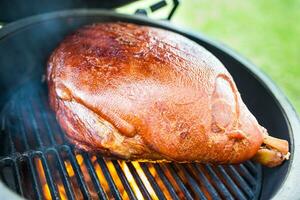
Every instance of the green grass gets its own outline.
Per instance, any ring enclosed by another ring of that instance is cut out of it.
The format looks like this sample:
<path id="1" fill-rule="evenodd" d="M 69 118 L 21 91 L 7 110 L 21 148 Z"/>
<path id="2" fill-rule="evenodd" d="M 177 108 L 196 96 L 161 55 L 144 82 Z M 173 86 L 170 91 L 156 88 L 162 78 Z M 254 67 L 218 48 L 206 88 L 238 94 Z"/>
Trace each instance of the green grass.
<path id="1" fill-rule="evenodd" d="M 221 0 L 182 0 L 181 4 L 172 21 L 175 24 L 186 27 L 192 30 L 201 32 L 216 40 L 220 41 L 241 54 L 255 64 L 271 77 L 274 81 L 283 91 L 288 97 L 300 114 L 300 0 Z M 134 7 L 132 5 L 121 11 L 130 12 L 129 7 Z M 162 16 L 161 12 L 158 16 Z"/>

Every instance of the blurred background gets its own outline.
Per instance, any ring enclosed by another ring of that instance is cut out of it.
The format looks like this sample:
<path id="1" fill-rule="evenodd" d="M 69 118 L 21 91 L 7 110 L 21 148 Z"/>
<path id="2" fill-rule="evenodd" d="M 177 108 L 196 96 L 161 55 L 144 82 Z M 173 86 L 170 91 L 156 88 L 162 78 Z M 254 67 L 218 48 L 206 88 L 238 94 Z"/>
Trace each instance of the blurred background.
<path id="1" fill-rule="evenodd" d="M 201 32 L 213 39 L 228 46 L 252 62 L 268 75 L 287 96 L 300 114 L 300 0 L 217 0 L 181 0 L 180 4 L 171 21 L 173 23 L 177 25 L 197 32 Z M 156 2 L 152 0 L 145 0 L 131 4 L 116 10 L 119 12 L 131 14 L 138 8 L 143 8 Z M 150 16 L 157 19 L 165 17 L 169 8 L 165 8 Z"/>

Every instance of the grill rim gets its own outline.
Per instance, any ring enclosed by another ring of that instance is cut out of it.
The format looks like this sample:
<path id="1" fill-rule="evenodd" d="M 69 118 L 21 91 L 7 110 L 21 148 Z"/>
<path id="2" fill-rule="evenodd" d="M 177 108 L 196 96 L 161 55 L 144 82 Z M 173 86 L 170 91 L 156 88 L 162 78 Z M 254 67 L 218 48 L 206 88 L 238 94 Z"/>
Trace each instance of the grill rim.
<path id="1" fill-rule="evenodd" d="M 32 16 L 8 24 L 0 30 L 0 40 L 28 26 L 48 20 L 57 18 L 93 16 L 102 17 L 109 17 L 120 18 L 120 20 L 130 20 L 137 23 L 141 23 L 156 27 L 160 27 L 180 34 L 196 40 L 200 38 L 204 42 L 215 47 L 223 53 L 228 55 L 243 65 L 245 69 L 253 75 L 268 91 L 275 100 L 282 112 L 288 125 L 290 141 L 290 147 L 291 155 L 287 172 L 281 184 L 278 189 L 272 197 L 272 199 L 293 199 L 300 196 L 300 191 L 297 191 L 297 183 L 298 181 L 296 177 L 300 177 L 300 135 L 295 133 L 300 130 L 300 120 L 295 110 L 285 95 L 268 76 L 249 61 L 225 45 L 215 41 L 200 33 L 198 33 L 178 27 L 168 22 L 162 21 L 157 21 L 141 16 L 135 16 L 122 14 L 111 11 L 99 9 L 75 9 L 73 10 L 67 10 L 54 12 Z M 23 199 L 17 195 L 1 182 L 0 183 L 0 188 L 2 192 L 0 197 L 5 194 L 10 195 L 5 197 L 9 197 Z"/>

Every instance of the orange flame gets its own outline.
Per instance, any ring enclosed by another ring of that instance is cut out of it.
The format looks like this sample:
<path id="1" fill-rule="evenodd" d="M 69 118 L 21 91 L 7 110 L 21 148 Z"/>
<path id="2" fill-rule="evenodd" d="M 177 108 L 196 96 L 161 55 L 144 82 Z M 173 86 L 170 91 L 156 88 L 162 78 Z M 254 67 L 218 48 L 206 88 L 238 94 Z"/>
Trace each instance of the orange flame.
<path id="1" fill-rule="evenodd" d="M 154 191 L 147 178 L 143 171 L 138 162 L 132 162 L 133 166 L 136 168 L 137 172 L 142 180 L 143 183 L 147 189 L 149 193 L 153 200 L 154 199 L 158 199 L 158 197 L 157 197 L 155 192 Z"/>
<path id="2" fill-rule="evenodd" d="M 43 194 L 45 199 L 48 200 L 48 199 L 50 200 L 52 199 L 49 187 L 46 180 L 45 174 L 43 169 L 43 165 L 42 164 L 41 159 L 37 158 L 35 158 L 35 162 L 37 170 L 39 176 L 40 182 L 42 186 Z"/>
<path id="3" fill-rule="evenodd" d="M 69 160 L 65 161 L 64 161 L 66 168 L 67 174 L 68 172 L 69 177 L 73 177 L 74 175 L 74 171 Z"/>
<path id="4" fill-rule="evenodd" d="M 49 200 L 47 199 L 51 200 L 52 199 L 51 195 L 50 190 L 47 184 L 44 184 L 43 189 L 43 193 L 45 197 L 45 199 L 46 199 Z"/>
<path id="5" fill-rule="evenodd" d="M 107 160 L 109 161 L 106 161 L 107 166 L 112 177 L 117 188 L 118 188 L 120 195 L 121 193 L 122 199 L 129 199 L 129 197 L 126 191 L 123 186 L 123 185 L 115 168 L 112 162 L 113 161 Z"/>
<path id="6" fill-rule="evenodd" d="M 76 154 L 76 160 L 80 168 L 86 185 L 92 198 L 98 198 L 97 192 L 89 173 L 87 166 L 85 164 L 83 156 L 80 154 Z M 90 159 L 96 173 L 98 180 L 104 191 L 109 199 L 113 199 L 114 197 L 111 192 L 110 186 L 104 175 L 104 174 L 96 156 L 92 156 Z M 113 181 L 120 193 L 122 199 L 130 199 L 128 193 L 126 191 L 113 162 L 109 160 L 106 160 L 105 163 L 113 180 Z M 119 164 L 129 184 L 137 198 L 138 199 L 144 199 L 143 195 L 125 161 L 118 161 L 118 165 Z M 69 160 L 64 160 L 65 167 L 68 175 L 70 179 L 71 185 L 75 198 L 82 198 L 82 192 L 78 186 L 77 179 L 75 176 L 75 172 L 72 165 Z M 138 162 L 132 162 L 132 164 L 152 199 L 158 200 L 158 197 L 148 179 L 141 166 Z M 36 159 L 36 164 L 40 181 L 42 185 L 43 195 L 46 200 L 52 199 L 51 192 L 46 180 L 44 169 L 42 164 L 41 159 Z M 168 200 L 172 198 L 168 190 L 158 175 L 155 169 L 151 163 L 146 167 L 148 167 L 150 173 L 153 177 L 163 193 Z M 60 198 L 60 199 L 64 200 L 68 199 L 65 188 L 62 182 L 56 182 L 57 188 Z M 172 183 L 176 188 L 178 187 L 173 180 L 169 179 Z M 60 176 L 58 172 L 54 176 Z M 180 193 L 183 193 L 179 191 L 179 196 L 183 197 Z M 166 173 L 167 177 L 169 178 L 168 173 Z"/>
<path id="7" fill-rule="evenodd" d="M 121 162 L 121 167 L 129 183 L 135 194 L 138 200 L 139 199 L 144 199 L 144 198 L 132 175 L 131 174 L 131 173 L 125 161 L 121 161 L 120 164 Z"/>
<path id="8" fill-rule="evenodd" d="M 65 191 L 64 186 L 61 184 L 58 185 L 58 189 L 60 196 L 61 200 L 67 200 L 68 199 L 66 194 Z"/>

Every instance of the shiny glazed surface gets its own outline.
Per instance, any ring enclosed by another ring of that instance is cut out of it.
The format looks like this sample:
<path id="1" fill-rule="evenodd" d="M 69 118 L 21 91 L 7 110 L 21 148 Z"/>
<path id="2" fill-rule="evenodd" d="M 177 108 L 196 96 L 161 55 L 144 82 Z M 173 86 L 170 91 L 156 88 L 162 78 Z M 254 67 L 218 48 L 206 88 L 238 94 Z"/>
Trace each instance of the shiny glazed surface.
<path id="1" fill-rule="evenodd" d="M 89 151 L 98 151 L 104 154 L 124 159 L 135 160 L 166 160 L 182 162 L 196 161 L 214 163 L 238 163 L 253 157 L 262 144 L 264 131 L 242 101 L 232 78 L 220 61 L 199 45 L 175 33 L 155 28 L 124 23 L 108 23 L 86 26 L 66 38 L 53 53 L 49 60 L 47 71 L 49 90 L 50 104 L 56 112 L 59 123 L 65 131 L 70 141 L 79 147 Z"/>

